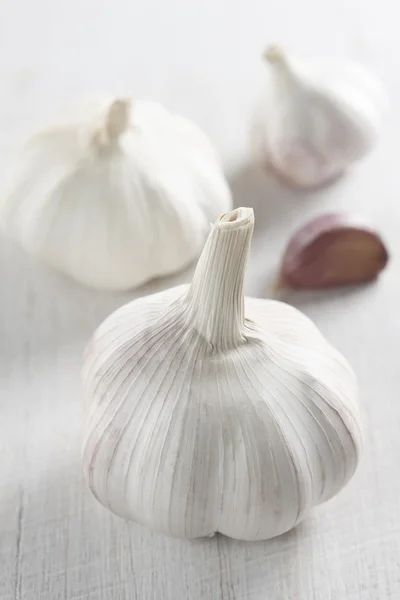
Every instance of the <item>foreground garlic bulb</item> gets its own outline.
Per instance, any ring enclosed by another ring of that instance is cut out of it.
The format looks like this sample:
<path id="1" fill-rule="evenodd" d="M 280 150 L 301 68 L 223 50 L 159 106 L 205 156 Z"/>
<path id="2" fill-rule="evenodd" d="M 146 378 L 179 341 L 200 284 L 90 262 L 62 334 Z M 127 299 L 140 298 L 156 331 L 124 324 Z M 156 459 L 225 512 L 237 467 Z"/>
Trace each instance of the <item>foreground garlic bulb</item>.
<path id="1" fill-rule="evenodd" d="M 28 251 L 82 283 L 104 289 L 128 289 L 139 285 L 152 278 L 177 271 L 195 259 L 200 253 L 209 230 L 209 223 L 231 206 L 231 197 L 214 150 L 203 133 L 188 120 L 171 114 L 159 105 L 147 102 L 136 102 L 131 112 L 130 101 L 123 98 L 85 102 L 58 125 L 44 130 L 31 138 L 23 148 L 13 173 L 8 196 L 0 210 L 0 220 L 9 233 Z"/>
<path id="2" fill-rule="evenodd" d="M 223 215 L 212 229 L 190 286 L 181 286 L 133 301 L 110 316 L 98 329 L 88 349 L 83 370 L 87 413 L 83 455 L 84 473 L 96 498 L 119 516 L 140 522 L 172 536 L 194 538 L 220 532 L 237 539 L 258 540 L 273 537 L 295 526 L 311 507 L 335 495 L 353 475 L 358 461 L 361 438 L 356 400 L 357 389 L 354 375 L 344 358 L 332 348 L 305 315 L 281 302 L 243 297 L 243 278 L 254 225 L 253 209 L 241 208 Z"/>
<path id="3" fill-rule="evenodd" d="M 316 73 L 296 65 L 278 48 L 274 46 L 268 49 L 265 56 L 271 67 L 271 80 L 265 97 L 256 117 L 254 129 L 254 141 L 257 160 L 267 168 L 271 167 L 290 184 L 300 187 L 315 187 L 326 183 L 341 174 L 348 166 L 368 153 L 377 140 L 386 106 L 385 96 L 378 82 L 367 72 L 360 67 L 350 64 L 337 68 L 327 66 L 323 73 Z"/>

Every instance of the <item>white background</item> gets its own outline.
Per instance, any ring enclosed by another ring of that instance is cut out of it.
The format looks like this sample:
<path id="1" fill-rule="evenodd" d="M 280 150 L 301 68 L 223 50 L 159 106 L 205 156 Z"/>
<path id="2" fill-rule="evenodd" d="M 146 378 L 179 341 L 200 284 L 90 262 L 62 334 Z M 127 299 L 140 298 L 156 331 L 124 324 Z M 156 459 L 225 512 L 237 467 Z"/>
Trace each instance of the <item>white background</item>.
<path id="1" fill-rule="evenodd" d="M 103 294 L 85 289 L 37 265 L 6 241 L 0 242 L 0 600 L 123 600 L 262 600 L 398 600 L 400 596 L 400 400 L 399 396 L 400 294 L 399 258 L 400 252 L 400 47 L 397 3 L 392 0 L 301 0 L 141 0 L 68 0 L 0 0 L 0 153 L 1 183 L 11 155 L 29 132 L 52 118 L 66 104 L 85 93 L 114 92 L 162 101 L 166 106 L 195 120 L 209 135 L 220 152 L 237 204 L 255 206 L 257 223 L 247 282 L 248 294 L 266 295 L 284 246 L 292 229 L 313 214 L 340 207 L 367 214 L 386 237 L 392 256 L 390 266 L 375 285 L 326 293 L 292 294 L 284 298 L 305 311 L 351 362 L 360 380 L 366 433 L 365 458 L 354 480 L 337 498 L 317 509 L 295 531 L 265 543 L 240 543 L 220 537 L 192 543 L 159 537 L 139 525 L 128 525 L 108 513 L 93 500 L 81 479 L 80 448 L 82 415 L 79 373 L 82 351 L 93 329 L 109 312 L 135 296 Z M 385 83 L 391 100 L 391 111 L 377 151 L 333 187 L 311 194 L 291 192 L 256 172 L 248 163 L 248 132 L 252 111 L 265 82 L 268 70 L 259 58 L 266 44 L 277 41 L 302 55 L 355 58 L 373 69 Z M 140 293 L 190 279 L 190 270 L 176 278 L 157 282 Z"/>

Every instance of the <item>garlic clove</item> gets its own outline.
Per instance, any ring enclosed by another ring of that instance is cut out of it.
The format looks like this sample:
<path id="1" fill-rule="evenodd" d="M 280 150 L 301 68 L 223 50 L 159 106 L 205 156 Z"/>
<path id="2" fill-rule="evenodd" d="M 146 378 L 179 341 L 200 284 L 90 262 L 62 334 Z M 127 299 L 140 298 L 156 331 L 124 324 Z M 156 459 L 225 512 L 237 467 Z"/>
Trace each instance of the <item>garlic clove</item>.
<path id="1" fill-rule="evenodd" d="M 172 536 L 191 539 L 221 533 L 237 539 L 256 540 L 269 539 L 294 527 L 314 506 L 334 496 L 351 479 L 359 460 L 362 443 L 356 378 L 346 360 L 334 350 L 310 320 L 292 306 L 276 301 L 243 297 L 243 285 L 254 225 L 253 209 L 243 207 L 223 214 L 213 225 L 197 265 L 192 283 L 140 298 L 117 310 L 97 329 L 84 358 L 83 376 L 86 405 L 83 451 L 83 466 L 88 485 L 97 499 L 116 514 Z"/>
<path id="2" fill-rule="evenodd" d="M 277 288 L 324 288 L 354 284 L 370 281 L 376 278 L 385 267 L 389 258 L 388 252 L 378 232 L 354 215 L 333 213 L 319 216 L 303 226 L 294 233 L 287 246 L 283 256 Z"/>
<path id="3" fill-rule="evenodd" d="M 129 98 L 100 97 L 86 100 L 64 115 L 58 124 L 44 129 L 28 140 L 17 157 L 10 175 L 7 194 L 0 204 L 0 226 L 29 253 L 81 283 L 98 289 L 125 290 L 136 287 L 154 278 L 175 273 L 188 265 L 200 255 L 209 231 L 209 222 L 232 206 L 231 194 L 223 174 L 219 158 L 205 134 L 187 119 L 170 113 L 160 104 L 136 100 L 133 107 Z"/>
<path id="4" fill-rule="evenodd" d="M 336 178 L 354 162 L 366 155 L 374 146 L 378 137 L 386 107 L 385 95 L 380 85 L 373 76 L 359 66 L 345 65 L 340 69 L 329 66 L 319 74 L 304 66 L 296 64 L 277 46 L 270 46 L 264 55 L 271 68 L 270 84 L 255 119 L 253 131 L 253 141 L 257 160 L 267 169 L 272 169 L 292 186 L 303 188 L 313 188 L 327 183 Z"/>

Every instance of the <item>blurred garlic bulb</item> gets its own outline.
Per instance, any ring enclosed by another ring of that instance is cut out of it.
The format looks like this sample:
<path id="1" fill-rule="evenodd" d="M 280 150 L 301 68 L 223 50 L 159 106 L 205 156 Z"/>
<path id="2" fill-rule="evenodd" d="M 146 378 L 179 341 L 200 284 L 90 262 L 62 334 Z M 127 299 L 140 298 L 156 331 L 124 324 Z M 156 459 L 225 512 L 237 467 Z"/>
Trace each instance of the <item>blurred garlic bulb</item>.
<path id="1" fill-rule="evenodd" d="M 340 67 L 327 64 L 321 72 L 293 63 L 279 47 L 271 46 L 266 52 L 265 56 L 271 67 L 271 78 L 267 92 L 256 116 L 253 132 L 253 140 L 257 159 L 264 167 L 273 169 L 293 186 L 311 188 L 324 184 L 335 178 L 354 162 L 366 155 L 374 146 L 380 130 L 386 106 L 386 98 L 380 85 L 373 76 L 360 67 L 351 64 Z"/>
<path id="2" fill-rule="evenodd" d="M 138 521 L 171 536 L 193 538 L 212 535 L 216 531 L 237 539 L 256 540 L 271 538 L 295 526 L 311 507 L 334 496 L 352 476 L 357 465 L 361 440 L 355 378 L 345 359 L 331 347 L 308 318 L 294 308 L 280 302 L 243 297 L 243 280 L 254 225 L 253 209 L 239 208 L 222 216 L 211 231 L 190 286 L 180 286 L 131 302 L 111 315 L 98 329 L 87 351 L 83 373 L 87 413 L 83 455 L 84 473 L 96 498 L 115 513 L 127 519 Z"/>
<path id="3" fill-rule="evenodd" d="M 99 288 L 121 290 L 137 286 L 152 278 L 177 271 L 199 256 L 209 230 L 209 224 L 220 212 L 231 208 L 231 195 L 223 176 L 217 155 L 204 134 L 193 124 L 184 118 L 171 114 L 160 105 L 148 102 L 135 102 L 132 111 L 130 100 L 113 98 L 88 101 L 77 107 L 55 126 L 43 130 L 31 138 L 24 146 L 12 174 L 9 193 L 0 209 L 0 220 L 4 228 L 29 252 L 84 284 Z"/>

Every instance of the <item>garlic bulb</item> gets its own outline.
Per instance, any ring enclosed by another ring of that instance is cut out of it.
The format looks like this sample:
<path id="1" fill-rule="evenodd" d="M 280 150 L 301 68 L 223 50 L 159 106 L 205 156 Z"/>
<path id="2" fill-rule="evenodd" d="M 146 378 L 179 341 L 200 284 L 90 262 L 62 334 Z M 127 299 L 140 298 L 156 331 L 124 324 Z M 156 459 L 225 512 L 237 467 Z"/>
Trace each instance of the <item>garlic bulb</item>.
<path id="1" fill-rule="evenodd" d="M 243 297 L 243 279 L 254 225 L 253 209 L 239 208 L 222 216 L 211 231 L 190 286 L 184 285 L 133 301 L 112 314 L 98 329 L 87 351 L 83 373 L 87 413 L 83 454 L 84 471 L 92 492 L 106 507 L 124 518 L 138 521 L 172 536 L 194 538 L 219 532 L 237 539 L 256 540 L 271 538 L 295 526 L 311 507 L 335 495 L 352 476 L 357 465 L 361 441 L 355 377 L 344 358 L 330 346 L 309 319 L 291 306 L 275 301 Z"/>
<path id="2" fill-rule="evenodd" d="M 267 168 L 271 167 L 293 186 L 300 187 L 315 187 L 326 183 L 339 175 L 352 163 L 367 154 L 376 143 L 386 106 L 386 99 L 380 84 L 367 72 L 360 67 L 350 64 L 340 68 L 327 65 L 323 72 L 317 73 L 309 68 L 296 65 L 277 47 L 271 46 L 265 56 L 271 67 L 271 81 L 254 123 L 253 139 L 258 162 Z"/>
<path id="3" fill-rule="evenodd" d="M 216 153 L 203 133 L 188 120 L 171 114 L 157 103 L 135 102 L 132 111 L 129 99 L 117 99 L 85 101 L 58 124 L 42 131 L 30 139 L 23 148 L 12 177 L 8 196 L 0 209 L 0 220 L 9 233 L 28 251 L 82 283 L 98 288 L 121 290 L 137 286 L 152 278 L 177 271 L 199 256 L 209 231 L 209 223 L 231 206 L 231 195 L 223 176 Z"/>

